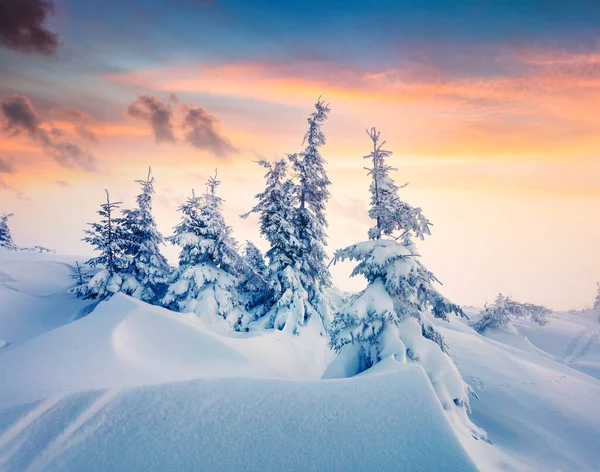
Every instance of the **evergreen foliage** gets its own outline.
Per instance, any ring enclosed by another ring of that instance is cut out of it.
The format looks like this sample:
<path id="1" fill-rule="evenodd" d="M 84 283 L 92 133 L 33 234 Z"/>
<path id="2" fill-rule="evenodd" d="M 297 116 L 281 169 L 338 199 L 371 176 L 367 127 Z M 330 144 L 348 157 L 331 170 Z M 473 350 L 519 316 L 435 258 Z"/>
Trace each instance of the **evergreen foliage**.
<path id="1" fill-rule="evenodd" d="M 11 250 L 17 250 L 17 247 L 14 242 L 8 224 L 8 219 L 14 214 L 10 213 L 11 214 L 4 214 L 0 216 L 0 247 Z"/>
<path id="2" fill-rule="evenodd" d="M 89 223 L 91 229 L 86 230 L 83 240 L 92 246 L 99 255 L 87 261 L 86 266 L 101 269 L 85 284 L 74 288 L 74 293 L 85 298 L 103 300 L 121 291 L 124 281 L 123 272 L 129 264 L 126 249 L 128 245 L 128 240 L 123 227 L 123 219 L 114 214 L 119 210 L 121 202 L 111 202 L 109 194 L 106 189 L 106 203 L 102 203 L 97 213 L 100 217 L 100 222 Z"/>
<path id="3" fill-rule="evenodd" d="M 231 234 L 231 228 L 225 224 L 221 209 L 222 199 L 216 195 L 216 189 L 220 183 L 215 177 L 209 177 L 206 191 L 202 197 L 196 197 L 194 193 L 179 209 L 182 215 L 180 223 L 175 227 L 175 234 L 167 240 L 180 247 L 179 266 L 176 270 L 172 281 L 162 301 L 164 305 L 181 312 L 194 312 L 199 315 L 212 316 L 217 315 L 223 318 L 238 316 L 239 298 L 236 290 L 238 270 L 240 263 L 237 247 L 237 243 Z"/>
<path id="4" fill-rule="evenodd" d="M 493 304 L 486 304 L 477 321 L 472 324 L 472 327 L 480 333 L 484 333 L 486 329 L 501 329 L 509 325 L 511 320 L 515 318 L 528 318 L 542 326 L 548 323 L 548 316 L 552 311 L 543 306 L 526 303 L 520 303 L 515 301 L 509 296 L 505 296 L 500 292 Z"/>
<path id="5" fill-rule="evenodd" d="M 152 213 L 152 200 L 154 193 L 154 180 L 150 167 L 146 180 L 135 180 L 141 187 L 141 193 L 136 196 L 137 208 L 123 210 L 124 217 L 122 221 L 123 227 L 128 243 L 125 250 L 129 263 L 126 271 L 132 283 L 125 291 L 135 297 L 151 303 L 157 301 L 157 294 L 161 294 L 165 289 L 168 282 L 170 268 L 166 258 L 160 253 L 160 246 L 165 243 L 163 237 L 159 231 Z"/>

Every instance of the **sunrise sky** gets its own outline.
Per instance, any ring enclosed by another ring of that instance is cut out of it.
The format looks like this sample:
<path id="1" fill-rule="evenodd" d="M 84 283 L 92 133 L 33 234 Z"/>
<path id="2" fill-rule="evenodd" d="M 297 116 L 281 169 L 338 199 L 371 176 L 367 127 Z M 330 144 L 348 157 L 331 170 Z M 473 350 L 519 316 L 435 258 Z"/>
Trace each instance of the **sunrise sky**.
<path id="1" fill-rule="evenodd" d="M 251 161 L 301 150 L 306 120 L 318 95 L 333 109 L 324 128 L 328 144 L 322 148 L 332 183 L 329 207 L 329 251 L 366 238 L 368 185 L 361 157 L 369 153 L 368 127 L 377 126 L 388 143 L 398 183 L 411 182 L 401 195 L 433 221 L 432 235 L 419 245 L 425 263 L 443 282 L 442 292 L 457 303 L 481 305 L 500 291 L 523 301 L 546 304 L 555 309 L 577 309 L 592 305 L 600 269 L 600 2 L 594 0 L 446 1 L 333 1 L 271 2 L 170 0 L 105 1 L 57 0 L 45 26 L 58 37 L 41 38 L 38 44 L 23 45 L 0 30 L 0 99 L 4 103 L 0 139 L 0 213 L 16 213 L 10 222 L 17 245 L 46 245 L 64 253 L 88 255 L 90 250 L 80 240 L 86 222 L 92 221 L 106 189 L 129 206 L 139 188 L 132 180 L 144 177 L 150 164 L 156 179 L 156 219 L 166 236 L 178 219 L 177 207 L 193 189 L 203 190 L 206 177 L 218 166 L 225 214 L 239 241 L 251 239 L 261 245 L 255 219 L 242 220 L 238 216 L 252 207 L 252 196 L 263 189 L 262 170 Z M 349 266 L 334 268 L 334 283 L 344 289 L 360 288 L 363 282 L 348 280 Z M 175 262 L 176 248 L 164 251 Z"/>

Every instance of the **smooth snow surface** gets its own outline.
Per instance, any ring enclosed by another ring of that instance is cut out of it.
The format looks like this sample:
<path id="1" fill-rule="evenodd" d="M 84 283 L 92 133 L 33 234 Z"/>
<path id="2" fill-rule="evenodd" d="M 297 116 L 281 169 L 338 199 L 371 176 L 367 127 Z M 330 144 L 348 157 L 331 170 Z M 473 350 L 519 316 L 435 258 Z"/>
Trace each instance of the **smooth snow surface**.
<path id="1" fill-rule="evenodd" d="M 597 313 L 554 313 L 544 328 L 524 320 L 514 320 L 512 329 L 478 334 L 456 317 L 447 323 L 435 319 L 435 326 L 446 339 L 461 373 L 480 398 L 471 400 L 473 423 L 485 429 L 491 444 L 475 440 L 457 427 L 449 410 L 444 411 L 422 367 L 389 358 L 356 378 L 318 381 L 335 357 L 317 330 L 304 329 L 300 337 L 284 332 L 231 333 L 224 325 L 206 322 L 196 315 L 175 313 L 119 294 L 99 305 L 90 315 L 72 322 L 73 316 L 90 302 L 74 299 L 65 292 L 75 283 L 69 277 L 76 258 L 56 255 L 0 251 L 0 471 L 53 470 L 361 470 L 520 471 L 596 471 L 600 462 L 600 379 L 599 322 Z"/>
<path id="2" fill-rule="evenodd" d="M 46 470 L 61 471 L 104 470 L 311 471 L 379 470 L 384 471 L 476 470 L 451 429 L 423 371 L 417 366 L 404 365 L 396 374 L 346 380 L 301 382 L 284 380 L 242 379 L 206 379 L 131 389 L 123 391 L 109 390 L 88 392 L 63 398 L 53 397 L 43 402 L 7 409 L 0 413 L 0 426 L 5 432 L 0 437 L 0 466 L 10 470 Z"/>

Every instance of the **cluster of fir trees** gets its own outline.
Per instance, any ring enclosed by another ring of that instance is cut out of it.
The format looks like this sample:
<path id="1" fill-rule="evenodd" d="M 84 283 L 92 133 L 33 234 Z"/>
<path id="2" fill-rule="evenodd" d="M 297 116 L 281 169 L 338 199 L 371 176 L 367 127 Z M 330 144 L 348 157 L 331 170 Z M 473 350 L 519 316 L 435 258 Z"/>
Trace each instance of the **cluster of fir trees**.
<path id="1" fill-rule="evenodd" d="M 265 258 L 250 241 L 240 248 L 222 214 L 222 200 L 217 193 L 219 182 L 216 177 L 210 178 L 202 196 L 193 195 L 179 208 L 181 220 L 167 241 L 180 247 L 178 268 L 170 269 L 158 249 L 163 240 L 151 215 L 152 178 L 143 181 L 137 210 L 125 210 L 122 216 L 114 215 L 119 203 L 107 201 L 98 212 L 102 221 L 91 225 L 84 239 L 101 253 L 87 265 L 102 267 L 98 273 L 74 290 L 82 296 L 102 299 L 120 291 L 180 312 L 193 312 L 205 318 L 223 318 L 237 331 L 276 329 L 299 335 L 307 325 L 313 325 L 330 341 L 330 347 L 338 353 L 338 370 L 353 376 L 389 357 L 401 362 L 416 362 L 423 365 L 444 407 L 461 411 L 466 422 L 475 430 L 466 416 L 469 389 L 452 361 L 447 345 L 434 326 L 434 318 L 447 321 L 449 313 L 465 316 L 460 307 L 443 297 L 433 286 L 437 279 L 420 261 L 414 242 L 430 234 L 430 223 L 420 210 L 403 201 L 391 174 L 394 169 L 386 162 L 392 152 L 383 149 L 379 133 L 374 128 L 367 132 L 374 148 L 366 158 L 370 160 L 371 195 L 369 214 L 374 223 L 367 233 L 368 240 L 335 252 L 334 262 L 350 259 L 359 262 L 351 275 L 363 275 L 369 284 L 365 290 L 352 296 L 333 312 L 327 296 L 331 282 L 325 249 L 327 221 L 325 212 L 330 183 L 320 149 L 326 142 L 321 127 L 328 117 L 329 108 L 320 98 L 309 118 L 303 151 L 272 162 L 262 160 L 257 163 L 266 170 L 264 191 L 256 195 L 257 203 L 247 214 L 258 214 L 261 234 L 270 245 Z"/>

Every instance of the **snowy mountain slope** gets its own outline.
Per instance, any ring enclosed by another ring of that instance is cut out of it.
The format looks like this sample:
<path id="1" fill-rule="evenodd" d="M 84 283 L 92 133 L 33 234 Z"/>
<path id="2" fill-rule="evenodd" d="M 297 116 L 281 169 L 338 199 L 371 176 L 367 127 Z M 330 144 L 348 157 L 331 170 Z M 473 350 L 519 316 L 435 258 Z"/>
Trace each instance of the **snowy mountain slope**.
<path id="1" fill-rule="evenodd" d="M 74 312 L 86 304 L 64 294 L 73 282 L 68 276 L 75 259 L 51 254 L 30 254 L 0 251 L 0 338 L 9 342 L 0 352 L 0 470 L 48 469 L 57 470 L 87 470 L 90 463 L 132 469 L 132 463 L 110 463 L 114 459 L 137 461 L 146 469 L 160 468 L 169 457 L 183 468 L 212 469 L 207 465 L 222 464 L 235 469 L 241 460 L 250 467 L 267 469 L 280 459 L 292 470 L 304 460 L 304 470 L 383 470 L 402 463 L 410 470 L 469 470 L 469 459 L 465 463 L 463 447 L 480 470 L 595 470 L 600 460 L 599 413 L 600 381 L 581 372 L 599 362 L 593 335 L 597 323 L 595 315 L 553 314 L 547 327 L 516 321 L 514 332 L 498 332 L 484 338 L 458 319 L 435 324 L 449 344 L 460 371 L 480 397 L 471 401 L 473 422 L 486 429 L 492 445 L 477 441 L 457 429 L 448 437 L 448 415 L 437 415 L 442 410 L 420 367 L 392 362 L 352 379 L 317 381 L 333 357 L 323 338 L 307 330 L 301 337 L 280 332 L 228 333 L 224 327 L 206 323 L 197 316 L 176 313 L 119 295 L 102 304 L 89 316 L 70 323 Z M 343 457 L 365 467 L 350 467 Z M 420 438 L 420 448 L 410 437 Z M 216 418 L 230 418 L 228 425 Z M 406 427 L 416 423 L 412 432 Z"/>
<path id="2" fill-rule="evenodd" d="M 600 455 L 597 446 L 600 442 L 600 411 L 597 406 L 597 400 L 600 396 L 600 381 L 553 360 L 551 355 L 538 350 L 524 338 L 506 333 L 502 336 L 495 333 L 495 340 L 479 335 L 459 321 L 453 320 L 448 326 L 441 323 L 438 327 L 450 346 L 453 356 L 466 380 L 472 385 L 479 398 L 471 402 L 473 421 L 487 431 L 489 438 L 500 451 L 506 454 L 518 469 L 580 471 L 596 470 Z M 539 338 L 543 338 L 545 327 L 538 326 L 537 330 Z M 470 443 L 466 442 L 466 448 L 475 454 L 481 452 L 470 449 Z M 548 336 L 553 337 L 556 333 L 549 331 Z"/>
<path id="3" fill-rule="evenodd" d="M 43 402 L 0 411 L 0 466 L 5 470 L 189 470 L 229 471 L 234 470 L 346 471 L 351 470 L 412 471 L 445 470 L 467 471 L 476 469 L 453 433 L 426 377 L 420 367 L 405 364 L 396 374 L 373 376 L 349 380 L 303 382 L 284 380 L 240 379 L 207 379 L 122 390 L 93 391 L 62 398 L 53 397 Z"/>

